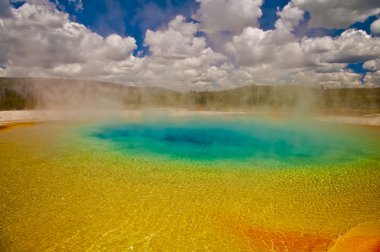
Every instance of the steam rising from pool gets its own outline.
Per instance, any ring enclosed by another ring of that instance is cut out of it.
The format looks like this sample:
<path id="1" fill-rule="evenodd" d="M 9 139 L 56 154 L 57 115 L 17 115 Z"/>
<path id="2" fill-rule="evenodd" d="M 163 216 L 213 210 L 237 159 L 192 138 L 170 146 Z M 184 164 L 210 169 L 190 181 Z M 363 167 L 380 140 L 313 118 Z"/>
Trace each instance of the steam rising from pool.
<path id="1" fill-rule="evenodd" d="M 87 134 L 100 140 L 112 143 L 116 149 L 127 154 L 145 154 L 160 155 L 178 159 L 205 160 L 223 160 L 258 161 L 263 162 L 268 161 L 286 163 L 335 162 L 347 160 L 357 155 L 363 149 L 358 140 L 338 132 L 333 128 L 323 129 L 307 124 L 298 125 L 294 123 L 284 123 L 253 120 L 208 120 L 201 123 L 192 119 L 179 121 L 163 121 L 159 123 L 141 122 L 100 126 L 95 129 L 88 129 Z"/>

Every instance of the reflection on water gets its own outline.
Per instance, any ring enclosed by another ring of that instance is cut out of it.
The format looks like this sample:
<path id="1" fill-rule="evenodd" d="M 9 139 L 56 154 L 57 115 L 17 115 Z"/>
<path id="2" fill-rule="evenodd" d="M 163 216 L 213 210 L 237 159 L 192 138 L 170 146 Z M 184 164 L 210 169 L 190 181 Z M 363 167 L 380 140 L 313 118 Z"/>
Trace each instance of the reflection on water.
<path id="1" fill-rule="evenodd" d="M 314 166 L 297 164 L 298 169 L 267 169 L 258 162 L 254 163 L 248 158 L 223 158 L 229 151 L 237 153 L 237 149 L 251 145 L 256 141 L 271 148 L 272 143 L 260 138 L 256 128 L 252 128 L 243 122 L 234 122 L 228 127 L 209 123 L 196 125 L 184 122 L 156 125 L 141 122 L 136 124 L 120 124 L 116 126 L 100 126 L 65 124 L 45 124 L 16 128 L 0 132 L 0 251 L 8 251 L 182 251 L 272 251 L 325 251 L 330 248 L 349 252 L 354 240 L 369 248 L 376 246 L 380 204 L 380 162 L 374 152 L 379 151 L 378 130 L 359 133 L 360 152 L 349 152 L 352 157 L 344 161 Z M 329 139 L 345 139 L 352 144 L 351 137 L 342 137 L 329 129 L 309 142 L 312 151 L 298 155 L 297 148 L 290 148 L 290 154 L 296 158 L 315 159 L 313 152 L 322 153 L 326 161 L 326 149 L 316 151 L 314 146 L 325 146 Z M 291 127 L 284 127 L 284 139 L 304 138 L 309 141 L 307 130 L 293 132 Z M 213 159 L 195 158 L 191 151 L 182 148 L 202 148 L 208 145 L 204 153 L 214 155 Z M 340 157 L 352 149 L 343 147 L 330 157 Z M 274 150 L 269 158 L 280 158 L 283 152 Z M 260 131 L 272 132 L 267 123 Z"/>

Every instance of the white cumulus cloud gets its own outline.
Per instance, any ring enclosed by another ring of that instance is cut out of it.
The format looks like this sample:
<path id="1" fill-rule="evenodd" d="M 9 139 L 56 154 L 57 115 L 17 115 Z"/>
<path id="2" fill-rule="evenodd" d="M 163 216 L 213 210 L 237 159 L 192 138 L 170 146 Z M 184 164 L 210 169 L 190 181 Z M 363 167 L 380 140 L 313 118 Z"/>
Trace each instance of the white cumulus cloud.
<path id="1" fill-rule="evenodd" d="M 258 20 L 262 15 L 261 7 L 262 3 L 262 0 L 195 0 L 200 3 L 200 7 L 193 17 L 201 23 L 202 30 L 209 33 L 219 32 L 224 31 L 239 32 L 248 26 L 257 26 Z"/>
<path id="2" fill-rule="evenodd" d="M 199 55 L 206 46 L 206 42 L 204 37 L 195 37 L 194 35 L 198 30 L 199 25 L 194 23 L 186 23 L 184 16 L 178 16 L 173 20 L 171 21 L 167 30 L 161 31 L 155 31 L 147 30 L 145 40 L 145 45 L 149 47 L 152 52 L 154 56 L 160 57 L 175 58 L 183 58 L 188 57 L 192 55 Z"/>
<path id="3" fill-rule="evenodd" d="M 380 12 L 380 6 L 379 1 L 375 0 L 360 0 L 362 1 L 354 0 L 292 0 L 292 3 L 304 10 L 309 12 L 311 16 L 310 26 L 314 27 L 337 28 L 345 28 L 354 23 L 358 21 L 364 21 L 368 17 L 374 15 L 378 15 Z"/>
<path id="4" fill-rule="evenodd" d="M 201 86 L 212 86 L 216 84 L 223 74 L 223 71 L 215 67 L 226 59 L 221 53 L 217 53 L 207 46 L 205 38 L 201 36 L 195 36 L 199 30 L 199 24 L 191 22 L 187 22 L 183 16 L 176 16 L 169 24 L 167 29 L 155 31 L 147 30 L 144 43 L 152 53 L 151 57 L 147 57 L 144 66 L 144 72 L 140 73 L 141 81 L 149 82 L 164 86 L 180 89 L 189 89 Z"/>
<path id="5" fill-rule="evenodd" d="M 10 7 L 9 1 L 0 0 L 0 8 L 5 2 L 8 14 L 0 13 L 0 76 L 38 76 L 102 80 L 142 86 L 159 86 L 181 90 L 204 89 L 222 89 L 251 84 L 299 84 L 341 86 L 355 86 L 362 85 L 362 75 L 354 72 L 347 67 L 349 63 L 365 62 L 363 68 L 371 71 L 364 76 L 365 85 L 375 86 L 380 84 L 379 62 L 380 56 L 380 38 L 376 36 L 378 19 L 371 26 L 371 35 L 362 30 L 348 29 L 338 36 L 306 37 L 297 37 L 294 32 L 303 20 L 305 11 L 310 11 L 312 25 L 343 26 L 341 18 L 346 19 L 346 24 L 361 19 L 360 13 L 372 13 L 366 0 L 364 2 L 367 7 L 360 7 L 356 16 L 338 17 L 334 15 L 320 22 L 317 9 L 327 6 L 337 9 L 353 9 L 356 5 L 350 0 L 344 3 L 337 1 L 322 1 L 294 0 L 278 11 L 274 29 L 265 31 L 258 26 L 258 18 L 262 15 L 261 10 L 262 1 L 250 0 L 199 0 L 200 7 L 193 17 L 197 22 L 190 21 L 181 15 L 177 16 L 161 29 L 146 31 L 144 41 L 147 51 L 145 56 L 136 52 L 137 48 L 136 41 L 133 37 L 114 34 L 103 36 L 70 19 L 67 13 L 58 10 L 54 4 L 46 0 L 31 0 L 17 8 Z M 341 4 L 339 8 L 332 3 Z M 226 31 L 229 35 L 224 37 Z"/>
<path id="6" fill-rule="evenodd" d="M 371 25 L 370 28 L 372 33 L 376 34 L 380 34 L 380 19 L 375 20 Z"/>
<path id="7" fill-rule="evenodd" d="M 305 53 L 310 57 L 314 57 L 320 61 L 330 63 L 354 63 L 366 61 L 380 57 L 380 38 L 373 37 L 365 32 L 365 31 L 353 29 L 348 29 L 339 36 L 335 38 L 330 37 L 310 38 L 304 38 L 301 43 Z"/>
<path id="8" fill-rule="evenodd" d="M 112 68 L 116 68 L 124 61 L 130 61 L 133 52 L 136 48 L 136 42 L 134 38 L 130 37 L 123 38 L 119 35 L 113 34 L 107 37 L 103 37 L 91 31 L 81 24 L 71 21 L 66 13 L 61 12 L 56 9 L 54 4 L 44 1 L 33 1 L 23 5 L 17 9 L 11 9 L 13 17 L 0 19 L 0 64 L 6 65 L 6 69 L 7 75 L 50 76 L 58 76 L 95 77 L 104 75 L 106 77 L 113 72 Z"/>

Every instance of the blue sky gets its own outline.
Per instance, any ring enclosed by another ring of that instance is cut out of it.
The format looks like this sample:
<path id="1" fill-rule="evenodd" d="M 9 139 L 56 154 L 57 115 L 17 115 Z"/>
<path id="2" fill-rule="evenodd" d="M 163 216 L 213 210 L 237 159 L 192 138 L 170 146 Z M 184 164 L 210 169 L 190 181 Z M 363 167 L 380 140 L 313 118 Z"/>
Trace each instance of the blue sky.
<path id="1" fill-rule="evenodd" d="M 145 54 L 147 49 L 143 46 L 144 36 L 147 29 L 155 30 L 165 25 L 178 14 L 182 15 L 190 19 L 192 14 L 200 5 L 193 0 L 133 0 L 126 1 L 120 0 L 100 0 L 96 1 L 88 0 L 83 0 L 83 5 L 87 7 L 82 10 L 76 10 L 75 4 L 67 0 L 62 0 L 60 8 L 70 14 L 71 18 L 83 24 L 92 30 L 105 36 L 114 33 L 124 36 L 129 35 L 134 37 L 140 50 Z M 260 26 L 263 30 L 274 29 L 274 25 L 278 17 L 276 16 L 277 9 L 281 9 L 290 2 L 288 0 L 273 0 L 264 2 L 262 9 L 263 14 L 259 21 Z M 336 29 L 316 28 L 301 32 L 310 36 L 322 36 L 326 35 L 333 36 L 338 36 L 346 29 Z M 356 22 L 347 28 L 355 28 L 364 30 L 370 33 L 370 25 L 377 18 L 374 16 L 370 16 L 363 22 Z M 365 74 L 367 70 L 361 67 L 363 62 L 352 64 L 346 66 L 357 73 Z M 305 16 L 306 22 L 310 15 L 306 12 Z"/>
<path id="2" fill-rule="evenodd" d="M 195 12 L 199 4 L 192 0 L 127 0 L 99 0 L 95 1 L 91 0 L 84 0 L 83 5 L 87 7 L 82 10 L 75 10 L 75 4 L 67 0 L 61 0 L 59 8 L 64 10 L 70 14 L 71 18 L 83 24 L 92 30 L 104 36 L 114 33 L 124 36 L 129 35 L 135 38 L 140 49 L 143 49 L 143 44 L 145 33 L 147 29 L 155 30 L 166 25 L 177 15 L 182 15 L 188 18 Z M 52 3 L 56 0 L 50 0 Z"/>
<path id="3" fill-rule="evenodd" d="M 125 36 L 130 35 L 136 38 L 139 45 L 142 45 L 145 33 L 147 29 L 155 30 L 165 25 L 177 15 L 182 15 L 190 19 L 192 15 L 199 7 L 199 3 L 193 0 L 99 0 L 95 1 L 91 0 L 83 0 L 83 6 L 87 6 L 81 10 L 76 10 L 74 3 L 67 0 L 59 0 L 59 9 L 63 10 L 69 14 L 71 18 L 83 24 L 94 31 L 105 36 L 114 33 Z M 290 0 L 266 0 L 262 6 L 262 16 L 259 20 L 260 26 L 263 30 L 274 29 L 275 22 L 278 18 L 276 14 L 278 8 L 281 10 L 284 6 L 288 4 Z M 345 29 L 328 29 L 321 27 L 312 29 L 303 32 L 311 36 L 321 36 L 325 35 L 336 36 L 341 34 Z M 355 22 L 346 28 L 355 28 L 364 30 L 370 34 L 370 26 L 372 22 L 376 20 L 376 16 L 370 16 L 363 22 Z M 310 15 L 307 11 L 305 15 L 307 21 Z M 54 3 L 57 0 L 49 0 Z"/>
<path id="4" fill-rule="evenodd" d="M 187 88 L 197 87 L 224 88 L 252 83 L 269 84 L 287 84 L 310 83 L 332 85 L 380 85 L 379 59 L 380 33 L 380 4 L 372 0 L 238 0 L 91 0 L 35 0 L 21 1 L 0 0 L 1 7 L 10 4 L 8 10 L 0 11 L 0 18 L 6 26 L 0 27 L 3 37 L 0 41 L 0 76 L 30 75 L 53 76 L 67 78 L 90 78 L 137 85 L 151 85 L 152 81 L 175 88 L 180 88 L 181 83 L 186 83 Z M 82 24 L 86 28 L 75 28 L 77 24 Z M 25 36 L 33 41 L 25 44 Z M 31 30 L 28 36 L 24 26 Z M 33 51 L 27 50 L 31 47 L 35 47 Z M 9 30 L 16 31 L 12 35 Z"/>
<path id="5" fill-rule="evenodd" d="M 143 56 L 147 53 L 147 49 L 144 45 L 144 37 L 147 29 L 155 30 L 167 25 L 169 21 L 177 15 L 182 15 L 190 19 L 192 15 L 199 7 L 199 3 L 193 0 L 99 0 L 95 1 L 91 0 L 83 0 L 83 5 L 87 7 L 82 10 L 76 10 L 74 3 L 67 0 L 61 0 L 59 8 L 69 13 L 72 19 L 83 24 L 90 29 L 104 36 L 114 33 L 124 36 L 128 35 L 132 36 L 136 39 L 139 50 L 143 52 Z M 266 0 L 262 6 L 262 16 L 259 20 L 260 27 L 264 30 L 274 29 L 274 26 L 277 19 L 277 9 L 281 9 L 289 3 L 289 0 Z M 312 37 L 317 36 L 338 36 L 347 29 L 331 29 L 319 27 L 307 30 L 303 29 L 299 32 L 301 36 L 305 34 Z M 346 28 L 353 28 L 365 30 L 369 34 L 372 21 L 376 20 L 376 16 L 370 16 L 363 22 L 356 22 Z M 357 62 L 346 67 L 360 74 L 364 74 L 368 71 L 362 67 L 363 62 Z M 306 11 L 304 26 L 307 24 L 310 14 Z M 49 1 L 56 2 L 54 0 Z"/>

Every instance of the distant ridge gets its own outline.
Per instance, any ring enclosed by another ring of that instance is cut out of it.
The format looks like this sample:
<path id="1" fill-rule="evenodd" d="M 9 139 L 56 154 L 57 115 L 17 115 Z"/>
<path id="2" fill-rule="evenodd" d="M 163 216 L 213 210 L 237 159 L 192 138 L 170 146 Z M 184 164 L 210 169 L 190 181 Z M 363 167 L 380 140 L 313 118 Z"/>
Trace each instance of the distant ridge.
<path id="1" fill-rule="evenodd" d="M 380 88 L 334 88 L 295 86 L 262 86 L 254 85 L 219 91 L 192 91 L 185 93 L 158 87 L 136 87 L 106 82 L 82 80 L 50 79 L 38 78 L 0 78 L 0 110 L 21 109 L 43 109 L 66 108 L 74 109 L 79 108 L 130 108 L 153 107 L 169 107 L 195 109 L 226 110 L 245 110 L 266 108 L 275 109 L 313 109 L 358 111 L 363 110 L 375 112 L 380 111 Z"/>

